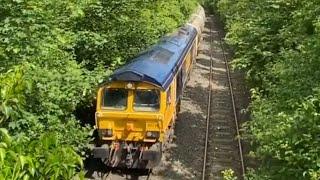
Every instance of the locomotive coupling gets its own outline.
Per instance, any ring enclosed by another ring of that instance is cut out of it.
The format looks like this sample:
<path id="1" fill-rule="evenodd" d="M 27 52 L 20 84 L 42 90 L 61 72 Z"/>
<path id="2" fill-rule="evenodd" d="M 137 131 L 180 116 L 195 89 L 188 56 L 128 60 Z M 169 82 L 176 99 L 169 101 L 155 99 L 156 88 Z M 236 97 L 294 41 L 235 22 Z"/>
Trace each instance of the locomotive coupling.
<path id="1" fill-rule="evenodd" d="M 156 166 L 160 163 L 162 155 L 161 143 L 156 143 L 149 147 L 145 146 L 141 144 L 139 145 L 130 143 L 122 142 L 116 142 L 111 145 L 104 144 L 100 147 L 93 147 L 92 152 L 94 158 L 101 159 L 107 166 L 112 167 L 121 167 L 130 168 L 137 169 L 135 168 L 142 169 L 150 169 Z"/>

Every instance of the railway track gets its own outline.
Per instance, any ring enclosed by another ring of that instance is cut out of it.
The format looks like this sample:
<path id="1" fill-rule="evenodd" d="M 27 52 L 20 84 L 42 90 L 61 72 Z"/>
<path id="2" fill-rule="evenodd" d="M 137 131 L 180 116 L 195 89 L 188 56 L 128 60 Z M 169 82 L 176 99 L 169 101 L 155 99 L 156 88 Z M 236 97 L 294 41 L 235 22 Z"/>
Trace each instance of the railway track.
<path id="1" fill-rule="evenodd" d="M 220 32 L 221 28 L 216 28 L 212 19 L 210 26 L 210 71 L 208 97 L 207 104 L 206 127 L 204 151 L 203 157 L 202 180 L 209 179 L 223 179 L 222 170 L 232 169 L 235 173 L 238 179 L 243 179 L 245 172 L 245 166 L 243 156 L 242 143 L 240 138 L 239 126 L 233 89 L 231 78 L 231 74 L 225 49 L 223 39 Z M 215 81 L 219 83 L 221 87 L 219 90 L 213 90 L 212 85 Z M 220 68 L 220 73 L 214 72 L 214 68 Z"/>

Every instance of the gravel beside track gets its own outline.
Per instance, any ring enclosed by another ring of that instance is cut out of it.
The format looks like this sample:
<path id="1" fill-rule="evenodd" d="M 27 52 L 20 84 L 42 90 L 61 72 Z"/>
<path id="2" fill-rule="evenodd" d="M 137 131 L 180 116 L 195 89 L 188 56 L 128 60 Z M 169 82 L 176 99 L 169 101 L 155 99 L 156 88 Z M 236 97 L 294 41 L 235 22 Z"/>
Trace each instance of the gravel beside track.
<path id="1" fill-rule="evenodd" d="M 223 28 L 220 24 L 217 17 L 208 15 L 203 35 L 203 40 L 201 43 L 199 53 L 190 75 L 190 79 L 185 90 L 181 105 L 181 111 L 178 115 L 175 127 L 175 139 L 168 149 L 163 155 L 163 159 L 159 167 L 155 168 L 148 178 L 148 172 L 134 172 L 118 170 L 112 172 L 108 170 L 93 168 L 92 172 L 87 175 L 87 179 L 108 179 L 113 180 L 130 179 L 153 180 L 182 179 L 201 179 L 205 136 L 208 92 L 210 69 L 210 54 L 212 50 L 213 64 L 211 111 L 211 122 L 208 147 L 207 173 L 206 179 L 222 179 L 221 170 L 228 168 L 233 169 L 238 177 L 242 169 L 239 169 L 239 158 L 236 151 L 237 147 L 237 142 L 235 138 L 235 130 L 231 128 L 234 123 L 229 87 L 226 72 L 223 55 L 221 50 L 220 39 L 224 35 Z M 248 115 L 239 112 L 248 106 L 249 99 L 248 92 L 245 86 L 243 75 L 241 72 L 235 72 L 231 74 L 236 105 L 238 116 L 240 123 L 248 119 Z M 232 54 L 230 50 L 226 49 L 226 58 L 231 58 Z M 88 167 L 94 166 L 95 167 L 100 166 L 94 162 L 89 162 L 93 165 L 88 165 Z M 212 34 L 213 44 L 210 43 Z M 223 150 L 223 148 L 222 144 L 227 144 Z M 213 30 L 210 34 L 210 26 Z"/>

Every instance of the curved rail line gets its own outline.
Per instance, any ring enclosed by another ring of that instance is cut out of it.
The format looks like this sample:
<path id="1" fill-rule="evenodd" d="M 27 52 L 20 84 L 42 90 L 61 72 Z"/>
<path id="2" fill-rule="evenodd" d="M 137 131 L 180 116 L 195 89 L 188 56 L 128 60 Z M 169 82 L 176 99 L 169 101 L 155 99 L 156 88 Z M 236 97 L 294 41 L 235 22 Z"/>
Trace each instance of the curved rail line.
<path id="1" fill-rule="evenodd" d="M 236 106 L 233 89 L 231 78 L 231 76 L 228 59 L 227 59 L 223 42 L 223 39 L 220 33 L 218 31 L 219 43 L 223 56 L 223 58 L 226 70 L 227 78 L 228 82 L 228 86 L 230 93 L 232 106 L 234 123 L 235 123 L 236 132 L 238 148 L 239 148 L 239 153 L 241 169 L 241 174 L 243 178 L 245 174 L 245 167 L 242 148 L 242 145 L 240 137 L 239 126 L 237 114 L 236 110 Z M 210 119 L 211 113 L 211 107 L 212 87 L 213 65 L 213 54 L 212 56 L 213 48 L 213 42 L 214 44 L 213 35 L 213 22 L 210 22 L 210 73 L 208 91 L 208 99 L 207 104 L 208 102 L 207 108 L 206 125 L 205 144 L 203 161 L 202 174 L 202 180 L 206 180 L 207 162 L 208 147 L 209 135 L 209 130 L 211 118 Z"/>

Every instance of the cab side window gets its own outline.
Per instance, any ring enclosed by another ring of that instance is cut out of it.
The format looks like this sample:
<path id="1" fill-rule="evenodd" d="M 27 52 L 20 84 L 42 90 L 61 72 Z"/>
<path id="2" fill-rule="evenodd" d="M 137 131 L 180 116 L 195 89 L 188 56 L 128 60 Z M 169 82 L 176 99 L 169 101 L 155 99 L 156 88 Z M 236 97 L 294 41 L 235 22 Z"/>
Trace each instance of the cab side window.
<path id="1" fill-rule="evenodd" d="M 183 72 L 182 68 L 178 73 L 177 78 L 176 94 L 176 101 L 179 101 L 180 99 L 180 95 L 182 94 L 183 82 L 183 75 L 182 70 Z"/>
<path id="2" fill-rule="evenodd" d="M 166 101 L 167 105 L 170 105 L 172 101 L 171 92 L 171 86 L 170 86 L 167 91 L 166 93 L 167 95 Z"/>

